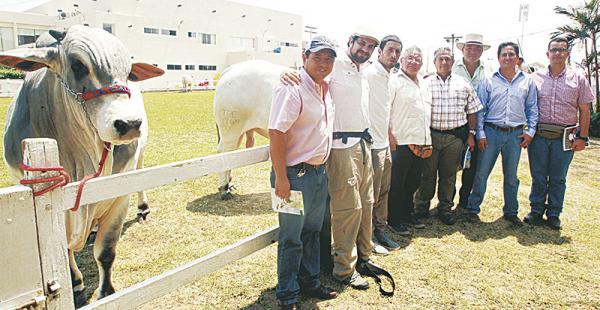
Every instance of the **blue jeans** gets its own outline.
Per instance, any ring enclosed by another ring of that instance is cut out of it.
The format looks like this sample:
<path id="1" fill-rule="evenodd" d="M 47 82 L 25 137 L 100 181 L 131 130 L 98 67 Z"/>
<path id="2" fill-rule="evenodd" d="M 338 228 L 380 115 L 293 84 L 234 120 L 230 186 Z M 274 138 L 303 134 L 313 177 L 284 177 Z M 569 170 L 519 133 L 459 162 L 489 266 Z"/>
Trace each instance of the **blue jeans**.
<path id="1" fill-rule="evenodd" d="M 547 139 L 536 135 L 532 142 L 528 148 L 528 153 L 530 169 L 532 180 L 531 192 L 529 197 L 532 212 L 543 215 L 545 212 L 547 216 L 558 216 L 562 213 L 565 192 L 566 190 L 566 180 L 568 169 L 574 155 L 574 151 L 563 151 L 562 143 L 562 139 Z"/>
<path id="2" fill-rule="evenodd" d="M 320 285 L 320 233 L 323 223 L 328 193 L 327 186 L 327 177 L 324 166 L 318 169 L 308 168 L 303 176 L 298 176 L 300 169 L 287 167 L 287 174 L 292 190 L 301 191 L 303 196 L 304 215 L 279 213 L 279 232 L 277 262 L 278 284 L 276 290 L 276 295 L 282 305 L 297 303 L 300 287 L 307 288 L 314 288 Z M 271 171 L 271 186 L 274 187 L 275 179 L 274 171 Z"/>
<path id="3" fill-rule="evenodd" d="M 492 171 L 499 154 L 503 154 L 502 155 L 504 206 L 503 211 L 505 215 L 518 215 L 518 203 L 517 196 L 519 184 L 519 180 L 517 174 L 517 170 L 521 152 L 520 142 L 523 140 L 517 137 L 523 133 L 522 129 L 511 132 L 505 132 L 485 126 L 484 129 L 488 143 L 485 151 L 480 151 L 477 163 L 477 170 L 474 181 L 473 188 L 468 200 L 467 210 L 469 213 L 478 214 L 486 191 L 488 177 Z"/>

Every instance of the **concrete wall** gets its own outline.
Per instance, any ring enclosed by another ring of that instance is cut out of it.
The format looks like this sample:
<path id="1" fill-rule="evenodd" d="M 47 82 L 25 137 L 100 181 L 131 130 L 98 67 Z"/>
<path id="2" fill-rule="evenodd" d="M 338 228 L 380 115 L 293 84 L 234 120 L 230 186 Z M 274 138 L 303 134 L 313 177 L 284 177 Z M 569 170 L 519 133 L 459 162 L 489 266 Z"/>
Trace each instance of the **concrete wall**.
<path id="1" fill-rule="evenodd" d="M 74 24 L 86 24 L 92 27 L 102 28 L 104 24 L 112 24 L 113 34 L 120 38 L 130 51 L 134 62 L 144 62 L 156 65 L 167 72 L 163 77 L 141 82 L 142 89 L 153 89 L 176 88 L 180 86 L 183 75 L 192 76 L 195 83 L 207 79 L 212 80 L 214 75 L 234 63 L 250 59 L 262 59 L 290 67 L 301 67 L 301 53 L 303 24 L 301 16 L 222 0 L 190 0 L 172 1 L 154 0 L 132 1 L 113 0 L 93 1 L 78 1 L 78 7 L 73 7 L 73 1 L 63 0 L 51 0 L 44 4 L 22 13 L 0 12 L 0 24 L 11 25 L 16 28 L 29 27 L 39 21 L 35 28 L 48 29 L 65 29 Z M 216 35 L 216 44 L 203 44 L 201 33 Z M 216 66 L 216 70 L 199 70 L 199 65 Z M 144 33 L 144 28 L 158 29 L 159 34 Z M 181 70 L 167 70 L 167 65 L 181 65 Z M 176 37 L 159 33 L 163 31 L 176 31 Z M 195 70 L 186 70 L 185 65 L 193 65 Z M 188 32 L 196 32 L 196 37 L 189 37 Z M 242 39 L 245 43 L 252 40 L 252 44 L 238 44 Z M 277 48 L 279 53 L 272 52 Z"/>

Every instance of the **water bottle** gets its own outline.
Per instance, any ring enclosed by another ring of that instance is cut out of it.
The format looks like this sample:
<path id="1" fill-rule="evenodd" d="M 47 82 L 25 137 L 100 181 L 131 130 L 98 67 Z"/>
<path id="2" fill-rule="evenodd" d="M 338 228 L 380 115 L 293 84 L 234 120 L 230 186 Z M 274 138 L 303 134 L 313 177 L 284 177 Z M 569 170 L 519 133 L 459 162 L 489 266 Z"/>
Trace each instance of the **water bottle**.
<path id="1" fill-rule="evenodd" d="M 471 156 L 471 152 L 469 148 L 467 148 L 465 156 L 464 161 L 463 169 L 467 169 L 470 168 Z"/>

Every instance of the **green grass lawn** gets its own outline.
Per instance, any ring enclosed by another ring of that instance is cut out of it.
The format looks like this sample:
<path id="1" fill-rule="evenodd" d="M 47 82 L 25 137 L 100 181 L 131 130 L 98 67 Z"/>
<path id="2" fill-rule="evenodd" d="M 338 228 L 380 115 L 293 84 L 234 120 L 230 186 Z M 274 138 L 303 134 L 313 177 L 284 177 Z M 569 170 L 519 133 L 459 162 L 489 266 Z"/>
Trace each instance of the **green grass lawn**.
<path id="1" fill-rule="evenodd" d="M 374 285 L 367 291 L 356 291 L 339 286 L 326 276 L 322 280 L 342 292 L 336 300 L 323 302 L 303 298 L 303 306 L 310 308 L 362 309 L 405 308 L 600 308 L 600 178 L 600 146 L 596 145 L 576 155 L 570 170 L 562 231 L 558 232 L 542 227 L 511 228 L 502 218 L 501 168 L 497 166 L 490 178 L 487 195 L 482 208 L 482 225 L 470 225 L 461 220 L 453 226 L 445 226 L 435 218 L 429 221 L 426 230 L 414 230 L 410 238 L 392 235 L 403 247 L 389 256 L 373 258 L 394 275 L 397 285 L 396 295 L 391 298 L 381 297 Z M 269 164 L 264 163 L 234 171 L 233 177 L 239 189 L 237 197 L 227 202 L 220 201 L 216 192 L 216 175 L 148 191 L 152 211 L 150 221 L 142 224 L 135 222 L 135 197 L 132 202 L 118 250 L 114 271 L 114 283 L 119 290 L 209 253 L 278 223 L 270 207 L 270 195 L 268 191 Z M 216 133 L 212 111 L 212 92 L 187 93 L 148 93 L 144 95 L 150 124 L 150 139 L 146 154 L 146 165 L 152 166 L 216 153 Z M 203 279 L 140 307 L 144 309 L 162 309 L 235 308 L 262 309 L 277 308 L 274 290 L 276 283 L 276 246 L 272 245 Z M 89 246 L 78 257 L 89 293 L 97 287 L 96 268 Z M 527 213 L 530 183 L 526 153 L 523 152 L 519 173 L 521 181 L 519 196 L 521 218 Z M 0 186 L 10 186 L 5 167 L 0 167 Z M 4 115 L 10 100 L 0 98 L 0 115 Z M 264 144 L 267 140 L 260 138 L 257 143 Z M 5 128 L 2 117 L 0 128 Z"/>

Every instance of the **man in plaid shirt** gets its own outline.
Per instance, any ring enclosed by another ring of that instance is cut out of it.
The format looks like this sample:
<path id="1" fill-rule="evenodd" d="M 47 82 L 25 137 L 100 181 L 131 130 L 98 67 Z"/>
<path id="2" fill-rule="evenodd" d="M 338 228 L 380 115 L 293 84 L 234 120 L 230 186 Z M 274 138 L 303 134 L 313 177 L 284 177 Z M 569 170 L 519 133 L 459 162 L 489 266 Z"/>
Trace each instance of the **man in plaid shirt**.
<path id="1" fill-rule="evenodd" d="M 483 108 L 472 86 L 466 79 L 451 72 L 454 61 L 454 56 L 449 48 L 445 47 L 436 50 L 434 54 L 434 62 L 437 72 L 425 80 L 425 84 L 431 95 L 431 130 L 433 150 L 433 155 L 425 160 L 422 176 L 421 184 L 414 197 L 415 208 L 417 213 L 429 213 L 430 200 L 434 197 L 437 177 L 439 174 L 438 189 L 438 217 L 444 224 L 451 225 L 456 221 L 452 214 L 453 200 L 456 179 L 456 175 L 466 143 L 471 150 L 475 147 L 476 113 Z"/>

